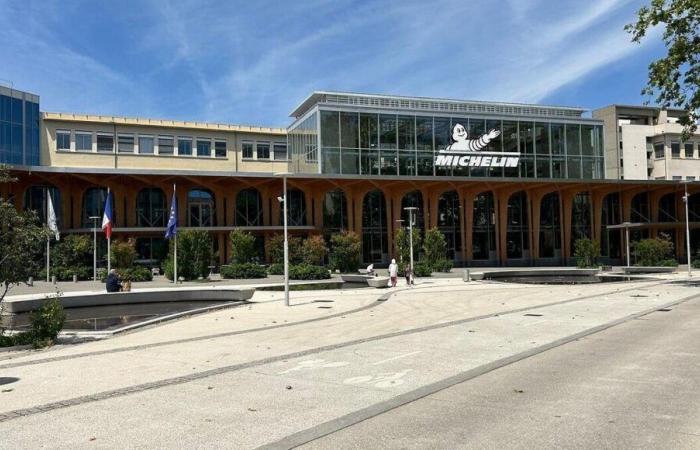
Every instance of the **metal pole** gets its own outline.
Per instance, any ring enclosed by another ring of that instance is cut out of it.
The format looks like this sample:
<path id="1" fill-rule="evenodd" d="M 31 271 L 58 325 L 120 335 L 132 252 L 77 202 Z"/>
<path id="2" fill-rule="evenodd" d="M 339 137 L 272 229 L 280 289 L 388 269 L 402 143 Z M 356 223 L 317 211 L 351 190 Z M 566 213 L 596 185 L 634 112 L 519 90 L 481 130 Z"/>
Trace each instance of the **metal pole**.
<path id="1" fill-rule="evenodd" d="M 98 219 L 93 218 L 93 280 L 97 282 L 97 238 L 96 240 L 97 232 L 97 224 L 96 220 Z"/>
<path id="2" fill-rule="evenodd" d="M 627 263 L 627 267 L 630 267 L 630 253 L 629 234 L 629 226 L 625 227 L 626 245 Z"/>
<path id="3" fill-rule="evenodd" d="M 689 200 L 687 187 L 687 183 L 685 183 L 685 193 L 684 198 L 685 208 L 686 230 L 687 259 L 688 269 L 688 278 L 692 277 L 691 268 L 692 261 L 691 256 L 690 238 L 689 227 L 689 217 L 688 206 Z"/>
<path id="4" fill-rule="evenodd" d="M 285 296 L 285 305 L 290 307 L 289 292 L 289 273 L 288 238 L 287 206 L 287 189 L 286 176 L 283 176 L 283 213 L 284 235 L 284 274 Z"/>
<path id="5" fill-rule="evenodd" d="M 47 237 L 47 244 L 46 242 L 47 248 L 46 266 L 47 278 L 47 283 L 50 282 L 50 237 Z"/>
<path id="6" fill-rule="evenodd" d="M 410 267 L 409 265 L 412 274 L 413 272 L 413 262 L 414 264 L 413 257 L 413 243 L 412 236 L 413 214 L 413 210 L 409 210 L 409 231 L 410 253 Z"/>
<path id="7" fill-rule="evenodd" d="M 174 270 L 173 281 L 176 286 L 178 282 L 177 269 L 177 234 L 175 234 L 174 241 Z"/>

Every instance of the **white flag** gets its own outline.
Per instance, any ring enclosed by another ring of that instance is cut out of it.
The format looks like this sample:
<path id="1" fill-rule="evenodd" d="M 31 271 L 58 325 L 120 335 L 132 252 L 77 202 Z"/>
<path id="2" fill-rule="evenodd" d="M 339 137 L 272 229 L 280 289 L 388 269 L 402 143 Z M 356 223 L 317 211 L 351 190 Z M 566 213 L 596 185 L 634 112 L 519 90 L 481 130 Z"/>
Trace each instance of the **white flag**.
<path id="1" fill-rule="evenodd" d="M 52 202 L 51 196 L 47 195 L 48 199 L 47 210 L 47 225 L 50 231 L 54 233 L 56 240 L 60 240 L 60 235 L 57 224 L 56 216 Z"/>

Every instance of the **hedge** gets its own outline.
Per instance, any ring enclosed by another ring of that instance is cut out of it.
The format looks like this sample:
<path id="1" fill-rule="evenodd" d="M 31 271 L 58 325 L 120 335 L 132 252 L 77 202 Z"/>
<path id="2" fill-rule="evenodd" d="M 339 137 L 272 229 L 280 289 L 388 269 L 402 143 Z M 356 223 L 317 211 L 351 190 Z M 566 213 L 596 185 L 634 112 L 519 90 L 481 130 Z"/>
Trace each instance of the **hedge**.
<path id="1" fill-rule="evenodd" d="M 284 264 L 282 263 L 272 263 L 268 268 L 268 273 L 271 275 L 283 275 L 284 273 Z"/>
<path id="2" fill-rule="evenodd" d="M 121 281 L 142 282 L 154 280 L 151 270 L 145 267 L 139 265 L 128 268 L 121 268 L 115 269 L 116 272 Z M 101 281 L 105 282 L 107 277 L 107 273 L 106 269 L 99 269 L 98 274 Z"/>
<path id="3" fill-rule="evenodd" d="M 289 267 L 289 278 L 295 280 L 315 280 L 328 279 L 330 278 L 330 274 L 327 268 L 320 266 L 305 264 L 301 264 L 297 265 L 293 265 Z"/>
<path id="4" fill-rule="evenodd" d="M 244 263 L 242 264 L 238 264 L 222 265 L 220 269 L 221 277 L 229 279 L 244 279 L 267 278 L 267 271 L 265 266 L 252 263 Z"/>

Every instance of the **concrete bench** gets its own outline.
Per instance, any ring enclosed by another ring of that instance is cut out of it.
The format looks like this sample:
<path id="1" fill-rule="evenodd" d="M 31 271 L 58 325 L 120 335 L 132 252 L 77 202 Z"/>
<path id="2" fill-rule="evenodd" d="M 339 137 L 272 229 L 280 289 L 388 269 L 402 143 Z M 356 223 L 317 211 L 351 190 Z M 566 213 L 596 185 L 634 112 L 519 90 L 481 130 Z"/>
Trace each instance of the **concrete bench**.
<path id="1" fill-rule="evenodd" d="M 363 284 L 368 282 L 366 281 L 375 277 L 369 275 L 363 274 L 365 275 L 357 274 L 341 274 L 341 278 L 343 282 L 350 283 L 359 283 Z"/>
<path id="2" fill-rule="evenodd" d="M 245 289 L 220 287 L 212 288 L 198 288 L 161 288 L 143 289 L 127 292 L 108 293 L 104 292 L 71 292 L 63 294 L 60 298 L 62 304 L 65 308 L 146 303 L 188 301 L 244 301 L 249 299 L 253 296 L 255 289 L 250 287 Z M 30 311 L 39 308 L 53 294 L 35 294 L 14 296 L 4 300 L 5 311 L 9 313 L 17 313 Z"/>
<path id="3" fill-rule="evenodd" d="M 388 287 L 390 279 L 389 277 L 379 276 L 375 277 L 371 277 L 367 280 L 367 284 L 371 287 L 378 288 L 384 288 Z"/>
<path id="4" fill-rule="evenodd" d="M 623 267 L 622 269 L 625 274 L 643 274 L 666 273 L 673 273 L 677 271 L 677 267 L 660 266 L 656 267 L 648 266 L 632 266 L 628 267 Z"/>

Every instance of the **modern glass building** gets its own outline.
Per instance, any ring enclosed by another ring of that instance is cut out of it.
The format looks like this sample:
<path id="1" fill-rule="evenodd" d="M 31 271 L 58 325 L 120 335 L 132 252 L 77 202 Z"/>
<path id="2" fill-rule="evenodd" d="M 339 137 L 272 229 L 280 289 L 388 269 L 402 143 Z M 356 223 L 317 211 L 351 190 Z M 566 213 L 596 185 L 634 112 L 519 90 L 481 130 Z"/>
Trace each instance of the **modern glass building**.
<path id="1" fill-rule="evenodd" d="M 310 173 L 391 177 L 422 176 L 552 179 L 583 179 L 592 180 L 604 178 L 603 121 L 582 118 L 584 110 L 576 108 L 407 97 L 322 92 L 314 92 L 291 113 L 295 120 L 287 131 L 292 156 L 291 171 L 298 173 Z M 463 138 L 476 142 L 494 129 L 497 135 L 483 142 L 477 153 L 465 152 L 448 152 L 461 131 Z"/>
<path id="2" fill-rule="evenodd" d="M 39 96 L 0 85 L 0 163 L 36 166 L 40 164 L 40 150 L 39 133 L 40 125 Z"/>

